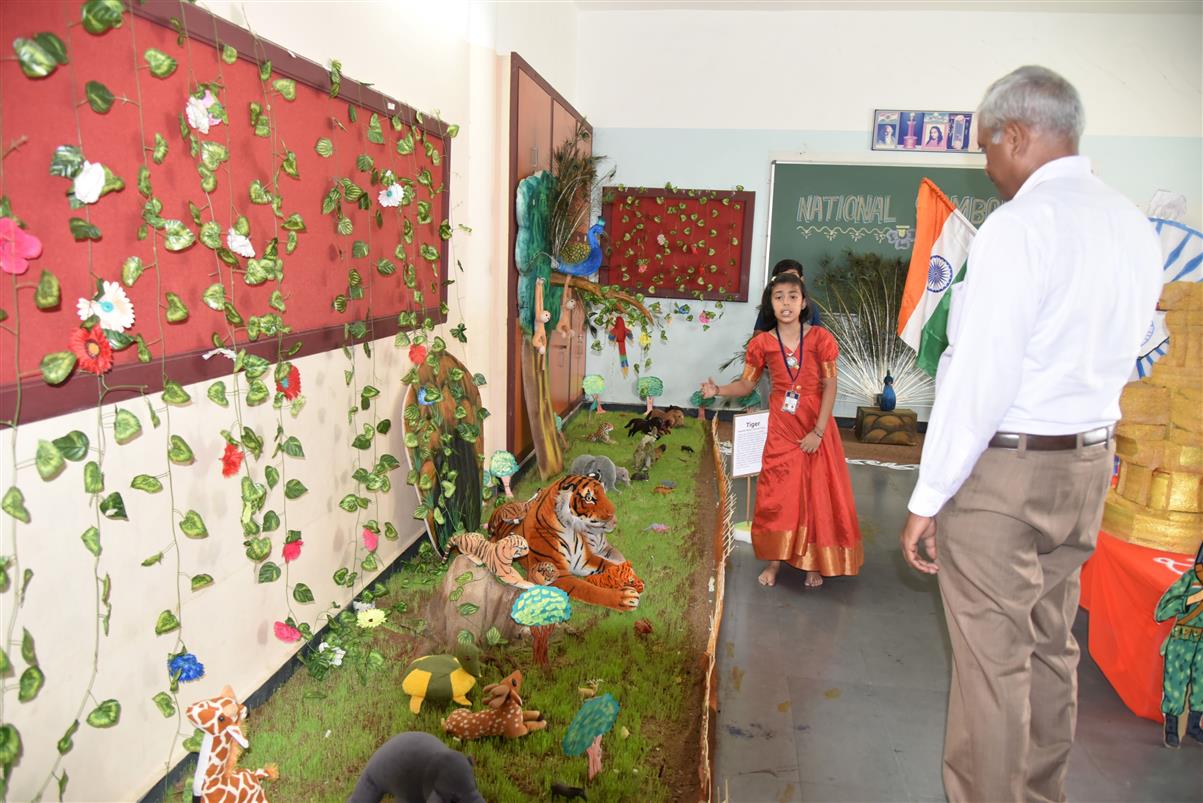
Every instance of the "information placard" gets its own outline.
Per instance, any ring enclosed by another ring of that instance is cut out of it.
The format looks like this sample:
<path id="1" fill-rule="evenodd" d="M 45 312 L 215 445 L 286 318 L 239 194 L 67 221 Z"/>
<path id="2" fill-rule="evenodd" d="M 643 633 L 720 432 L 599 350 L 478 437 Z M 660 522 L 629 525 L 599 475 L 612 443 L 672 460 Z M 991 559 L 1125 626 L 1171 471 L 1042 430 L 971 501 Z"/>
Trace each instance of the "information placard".
<path id="1" fill-rule="evenodd" d="M 769 428 L 769 411 L 733 416 L 733 440 L 732 477 L 752 476 L 760 472 L 762 455 Z"/>

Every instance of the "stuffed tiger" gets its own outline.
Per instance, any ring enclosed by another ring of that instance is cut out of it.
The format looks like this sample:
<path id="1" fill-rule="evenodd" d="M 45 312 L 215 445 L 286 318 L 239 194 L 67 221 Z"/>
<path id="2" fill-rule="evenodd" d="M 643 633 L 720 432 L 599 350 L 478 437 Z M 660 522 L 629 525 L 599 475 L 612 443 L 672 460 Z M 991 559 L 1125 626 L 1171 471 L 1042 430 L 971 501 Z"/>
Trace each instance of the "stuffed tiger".
<path id="1" fill-rule="evenodd" d="M 606 563 L 602 571 L 584 578 L 591 584 L 604 588 L 622 588 L 629 585 L 642 594 L 644 587 L 644 582 L 637 577 L 630 562 L 626 561 L 622 563 Z"/>
<path id="2" fill-rule="evenodd" d="M 526 515 L 530 501 L 522 502 L 514 500 L 510 500 L 496 509 L 491 515 L 487 526 L 490 540 L 497 541 L 517 531 Z"/>
<path id="3" fill-rule="evenodd" d="M 496 576 L 499 581 L 523 589 L 532 587 L 533 583 L 527 581 L 512 565 L 513 560 L 527 555 L 529 551 L 526 541 L 519 535 L 508 535 L 495 543 L 476 533 L 462 533 L 450 539 L 448 543 L 477 565 L 483 566 Z"/>
<path id="4" fill-rule="evenodd" d="M 595 431 L 585 436 L 584 440 L 592 442 L 611 444 L 614 442 L 610 436 L 614 429 L 614 425 L 608 422 L 603 422 Z"/>
<path id="5" fill-rule="evenodd" d="M 521 524 L 516 530 L 527 542 L 530 552 L 520 560 L 529 575 L 541 563 L 552 563 L 556 576 L 552 583 L 580 601 L 626 611 L 635 609 L 638 605 L 640 593 L 633 582 L 624 582 L 620 587 L 601 587 L 588 580 L 591 576 L 615 571 L 610 564 L 623 564 L 627 559 L 608 542 L 606 535 L 615 527 L 615 507 L 606 495 L 601 481 L 595 476 L 568 475 L 539 492 L 531 502 Z"/>

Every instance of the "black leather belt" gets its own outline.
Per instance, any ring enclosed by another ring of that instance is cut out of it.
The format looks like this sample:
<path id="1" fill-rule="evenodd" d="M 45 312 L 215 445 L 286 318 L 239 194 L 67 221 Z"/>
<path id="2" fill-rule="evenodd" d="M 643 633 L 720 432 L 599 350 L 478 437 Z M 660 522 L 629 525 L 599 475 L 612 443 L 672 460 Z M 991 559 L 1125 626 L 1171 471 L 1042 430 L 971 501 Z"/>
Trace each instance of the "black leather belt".
<path id="1" fill-rule="evenodd" d="M 1024 448 L 1034 451 L 1050 451 L 1067 450 L 1107 443 L 1113 435 L 1113 427 L 1104 427 L 1080 433 L 1063 435 L 1037 435 L 1000 432 L 995 434 L 987 445 L 992 448 L 1019 449 L 1022 441 L 1026 441 Z"/>

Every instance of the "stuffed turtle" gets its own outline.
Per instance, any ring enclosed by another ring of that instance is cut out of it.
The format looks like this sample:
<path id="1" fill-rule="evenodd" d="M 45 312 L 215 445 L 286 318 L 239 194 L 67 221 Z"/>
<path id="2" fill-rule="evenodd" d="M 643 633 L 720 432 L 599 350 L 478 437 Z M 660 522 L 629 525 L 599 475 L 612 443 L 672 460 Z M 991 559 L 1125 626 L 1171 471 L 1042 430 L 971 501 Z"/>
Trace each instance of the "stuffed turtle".
<path id="1" fill-rule="evenodd" d="M 479 661 L 479 651 L 473 644 L 459 644 L 454 655 L 446 654 L 424 656 L 417 659 L 407 668 L 401 683 L 403 692 L 410 695 L 410 711 L 416 715 L 420 713 L 423 702 L 428 699 L 443 706 L 453 701 L 460 705 L 472 706 L 466 695 L 476 684 L 481 672 Z"/>

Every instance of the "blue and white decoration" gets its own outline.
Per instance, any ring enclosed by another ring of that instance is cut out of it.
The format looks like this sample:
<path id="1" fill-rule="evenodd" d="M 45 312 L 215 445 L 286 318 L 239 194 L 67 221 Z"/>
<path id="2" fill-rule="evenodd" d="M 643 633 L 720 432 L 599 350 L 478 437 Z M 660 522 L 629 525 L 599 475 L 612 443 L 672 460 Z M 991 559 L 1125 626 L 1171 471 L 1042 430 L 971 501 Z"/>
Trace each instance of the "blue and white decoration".
<path id="1" fill-rule="evenodd" d="M 1203 233 L 1178 222 L 1159 218 L 1149 218 L 1161 240 L 1163 252 L 1163 283 L 1179 281 L 1203 281 Z M 1133 379 L 1143 378 L 1149 374 L 1153 364 L 1168 351 L 1169 334 L 1165 326 L 1165 313 L 1157 311 L 1140 348 Z"/>

